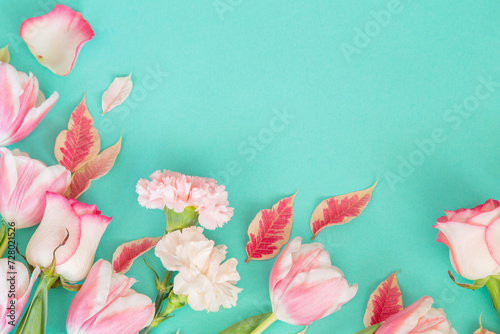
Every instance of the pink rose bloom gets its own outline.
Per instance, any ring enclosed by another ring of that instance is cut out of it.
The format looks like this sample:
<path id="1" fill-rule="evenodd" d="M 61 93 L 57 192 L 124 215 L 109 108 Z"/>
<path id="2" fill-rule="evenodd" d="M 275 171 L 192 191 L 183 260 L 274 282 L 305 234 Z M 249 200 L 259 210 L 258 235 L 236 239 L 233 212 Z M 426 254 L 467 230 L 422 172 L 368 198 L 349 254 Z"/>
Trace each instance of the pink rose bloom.
<path id="1" fill-rule="evenodd" d="M 151 300 L 148 296 L 136 292 L 131 287 L 136 281 L 132 278 L 114 272 L 110 263 L 101 259 L 95 263 L 83 285 L 72 301 L 69 309 L 66 324 L 68 334 L 96 334 L 109 333 L 134 334 L 150 324 L 154 316 L 155 307 Z"/>
<path id="2" fill-rule="evenodd" d="M 285 248 L 275 262 L 270 275 L 269 287 L 273 312 L 278 319 L 293 325 L 306 326 L 339 310 L 346 303 L 354 297 L 357 291 L 357 285 L 350 286 L 344 277 L 343 273 L 339 268 L 332 266 L 329 254 L 321 243 L 314 243 L 301 245 L 301 237 L 295 237 Z"/>
<path id="3" fill-rule="evenodd" d="M 435 309 L 431 307 L 433 303 L 433 298 L 425 296 L 406 308 L 388 318 L 376 332 L 378 334 L 434 334 L 455 334 L 457 333 L 452 327 L 450 323 L 446 318 L 446 314 L 440 309 Z"/>
<path id="4" fill-rule="evenodd" d="M 186 207 L 195 207 L 199 215 L 199 222 L 201 226 L 211 230 L 224 225 L 233 216 L 233 208 L 229 208 L 228 195 L 223 185 L 218 185 L 214 179 L 205 178 L 194 176 L 188 176 L 175 172 L 163 170 L 163 173 L 159 170 L 150 175 L 151 181 L 140 179 L 135 189 L 139 195 L 138 200 L 141 205 L 147 208 L 158 209 L 163 209 L 166 207 L 178 213 L 182 213 Z"/>
<path id="5" fill-rule="evenodd" d="M 47 193 L 47 204 L 43 218 L 39 226 L 31 238 L 27 246 L 26 255 L 28 262 L 33 265 L 37 265 L 45 268 L 52 263 L 54 250 L 63 242 L 69 231 L 69 237 L 64 246 L 60 247 L 55 253 L 56 261 L 55 272 L 70 282 L 77 282 L 83 280 L 87 275 L 93 263 L 95 254 L 101 238 L 111 220 L 112 219 L 100 214 L 95 205 L 84 204 L 72 199 L 68 200 L 63 196 L 53 193 Z"/>
<path id="6" fill-rule="evenodd" d="M 76 12 L 66 6 L 57 4 L 53 10 L 43 16 L 30 18 L 23 22 L 21 26 L 20 33 L 21 37 L 26 43 L 38 62 L 49 69 L 56 74 L 63 76 L 68 75 L 73 68 L 81 48 L 85 43 L 93 38 L 94 33 L 89 23 L 82 17 L 81 13 Z"/>
<path id="7" fill-rule="evenodd" d="M 10 332 L 21 318 L 22 313 L 29 298 L 33 286 L 40 273 L 40 268 L 36 267 L 31 278 L 27 269 L 22 262 L 14 261 L 15 269 L 9 268 L 9 260 L 3 257 L 0 261 L 0 334 L 5 334 Z M 10 291 L 15 291 L 15 296 L 9 296 Z M 16 272 L 16 275 L 9 274 L 9 272 Z"/>
<path id="8" fill-rule="evenodd" d="M 460 276 L 472 280 L 482 279 L 492 275 L 496 275 L 500 273 L 500 202 L 490 199 L 483 204 L 479 205 L 472 209 L 459 209 L 456 211 L 446 211 L 446 216 L 440 217 L 434 227 L 439 230 L 437 241 L 443 243 L 449 247 L 450 253 L 450 259 L 453 267 Z"/>
<path id="9" fill-rule="evenodd" d="M 22 72 L 18 72 L 12 65 L 0 62 L 0 146 L 6 146 L 17 142 L 23 139 L 29 135 L 58 100 L 58 93 L 54 92 L 48 100 L 45 100 L 45 96 L 39 89 L 39 84 L 37 79 L 31 72 L 29 76 Z"/>
<path id="10" fill-rule="evenodd" d="M 0 213 L 7 222 L 14 222 L 17 229 L 24 228 L 38 224 L 41 220 L 45 209 L 46 201 L 46 191 L 63 194 L 71 181 L 71 174 L 63 166 L 59 165 L 48 167 L 40 161 L 29 158 L 29 156 L 17 150 L 10 151 L 6 148 L 0 146 Z"/>

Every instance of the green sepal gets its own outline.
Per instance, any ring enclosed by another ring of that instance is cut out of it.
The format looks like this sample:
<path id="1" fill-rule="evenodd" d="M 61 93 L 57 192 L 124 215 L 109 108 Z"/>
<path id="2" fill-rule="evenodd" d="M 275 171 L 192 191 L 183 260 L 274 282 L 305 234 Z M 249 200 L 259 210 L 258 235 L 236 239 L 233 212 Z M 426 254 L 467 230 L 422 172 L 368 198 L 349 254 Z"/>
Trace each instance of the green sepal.
<path id="1" fill-rule="evenodd" d="M 220 332 L 217 334 L 249 334 L 265 321 L 273 313 L 266 313 L 258 315 L 243 320 L 239 322 L 234 324 Z"/>
<path id="2" fill-rule="evenodd" d="M 450 277 L 456 285 L 460 286 L 460 287 L 472 290 L 476 290 L 483 287 L 487 283 L 490 278 L 490 277 L 485 278 L 483 279 L 475 280 L 472 284 L 460 283 L 456 281 L 454 277 L 451 273 L 451 271 L 448 271 Z"/>
<path id="3" fill-rule="evenodd" d="M 192 226 L 196 226 L 198 223 L 198 219 L 199 215 L 194 206 L 187 206 L 182 213 L 178 213 L 173 210 L 166 207 L 164 209 L 166 220 L 166 232 L 168 233 L 185 228 Z"/>
<path id="4" fill-rule="evenodd" d="M 75 284 L 67 282 L 61 275 L 59 281 L 62 287 L 67 290 L 70 291 L 76 292 L 80 290 L 83 284 Z"/>
<path id="5" fill-rule="evenodd" d="M 366 328 L 354 334 L 370 334 L 375 333 L 378 328 L 383 324 L 381 323 L 371 326 Z"/>

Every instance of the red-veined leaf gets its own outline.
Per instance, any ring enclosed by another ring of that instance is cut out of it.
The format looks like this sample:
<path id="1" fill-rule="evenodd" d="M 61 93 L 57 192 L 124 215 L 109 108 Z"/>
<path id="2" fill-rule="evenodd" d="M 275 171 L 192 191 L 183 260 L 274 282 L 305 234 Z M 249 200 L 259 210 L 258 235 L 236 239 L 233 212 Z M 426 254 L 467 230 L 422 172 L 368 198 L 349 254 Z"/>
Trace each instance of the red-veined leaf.
<path id="1" fill-rule="evenodd" d="M 258 260 L 264 260 L 272 258 L 277 255 L 283 246 L 289 241 L 293 220 L 293 202 L 296 195 L 282 199 L 270 209 L 261 210 L 252 221 L 248 229 L 248 234 L 250 239 L 247 244 L 246 249 L 248 255 L 247 264 L 251 259 Z"/>
<path id="2" fill-rule="evenodd" d="M 378 180 L 373 186 L 367 189 L 333 197 L 322 201 L 315 209 L 312 215 L 310 223 L 310 227 L 313 233 L 313 240 L 318 234 L 318 233 L 328 226 L 345 224 L 354 218 L 360 215 L 370 200 L 372 192 L 378 182 Z"/>
<path id="3" fill-rule="evenodd" d="M 154 238 L 150 237 L 146 237 L 140 239 L 134 240 L 123 244 L 119 246 L 113 254 L 112 263 L 113 268 L 116 273 L 124 274 L 129 270 L 132 265 L 133 261 L 138 257 L 145 253 L 155 246 L 163 237 L 158 237 Z"/>
<path id="4" fill-rule="evenodd" d="M 93 119 L 86 107 L 85 95 L 80 103 L 71 115 L 67 130 L 62 131 L 58 136 L 56 140 L 54 152 L 56 158 L 60 164 L 73 173 L 87 163 L 96 157 L 100 150 L 100 138 L 97 130 L 93 126 Z"/>
<path id="5" fill-rule="evenodd" d="M 103 94 L 102 101 L 102 107 L 103 111 L 102 115 L 104 115 L 111 110 L 116 107 L 122 104 L 125 100 L 130 94 L 133 86 L 130 73 L 130 75 L 126 77 L 119 77 L 115 78 L 108 88 Z"/>
<path id="6" fill-rule="evenodd" d="M 370 296 L 368 303 L 367 309 L 364 316 L 363 322 L 366 328 L 382 322 L 391 316 L 397 313 L 403 309 L 402 294 L 397 281 L 397 273 L 393 273 L 377 287 L 375 291 Z"/>
<path id="7" fill-rule="evenodd" d="M 108 148 L 99 154 L 98 154 L 96 158 L 89 162 L 79 169 L 73 174 L 71 183 L 65 197 L 77 199 L 82 193 L 88 189 L 92 181 L 96 180 L 108 173 L 113 166 L 120 151 L 121 147 L 121 137 L 120 140 L 114 145 Z"/>

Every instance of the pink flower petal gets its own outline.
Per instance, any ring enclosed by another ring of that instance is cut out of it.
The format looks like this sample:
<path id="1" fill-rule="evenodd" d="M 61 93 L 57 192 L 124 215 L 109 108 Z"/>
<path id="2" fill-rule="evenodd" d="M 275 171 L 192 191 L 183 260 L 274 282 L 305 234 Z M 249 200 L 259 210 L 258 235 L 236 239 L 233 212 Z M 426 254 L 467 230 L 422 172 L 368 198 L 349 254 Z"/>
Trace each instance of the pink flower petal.
<path id="1" fill-rule="evenodd" d="M 407 334 L 411 332 L 417 325 L 421 317 L 423 317 L 431 308 L 433 301 L 434 300 L 430 297 L 425 296 L 420 299 L 403 310 L 392 316 L 387 319 L 377 331 L 377 334 Z"/>
<path id="2" fill-rule="evenodd" d="M 65 245 L 59 248 L 56 253 L 57 264 L 66 262 L 76 251 L 80 243 L 81 229 L 80 218 L 71 207 L 68 201 L 64 196 L 53 193 L 46 193 L 47 204 L 42 221 L 27 245 L 26 254 L 29 263 L 46 267 L 51 264 L 53 257 L 52 252 L 61 244 L 69 231 L 69 237 Z"/>
<path id="3" fill-rule="evenodd" d="M 446 315 L 441 309 L 436 309 L 432 308 L 421 318 L 420 318 L 415 328 L 407 334 L 439 333 L 455 333 L 454 329 L 451 326 L 450 322 L 447 320 Z"/>
<path id="4" fill-rule="evenodd" d="M 307 272 L 302 272 L 295 277 L 290 285 L 290 288 L 280 303 L 278 308 L 273 310 L 279 319 L 290 324 L 303 326 L 308 325 L 314 321 L 327 316 L 334 312 L 338 311 L 342 306 L 353 298 L 357 291 L 357 285 L 350 287 L 344 278 L 343 274 L 340 270 L 324 269 L 314 269 Z"/>
<path id="5" fill-rule="evenodd" d="M 81 216 L 81 236 L 78 247 L 76 250 L 68 260 L 60 264 L 59 259 L 56 268 L 56 272 L 61 275 L 67 280 L 71 282 L 77 282 L 83 280 L 87 275 L 93 264 L 95 254 L 101 238 L 112 218 L 96 214 L 92 215 L 85 215 Z"/>
<path id="6" fill-rule="evenodd" d="M 46 191 L 63 194 L 71 181 L 71 173 L 60 165 L 57 165 L 46 168 L 34 179 L 24 196 L 23 203 L 17 212 L 17 219 L 16 224 L 18 228 L 33 226 L 41 221 L 45 210 L 46 195 Z"/>
<path id="7" fill-rule="evenodd" d="M 42 16 L 28 19 L 21 24 L 20 35 L 38 61 L 56 74 L 64 76 L 70 73 L 74 65 L 79 52 L 82 46 L 94 36 L 94 32 L 88 22 L 83 18 L 81 14 L 64 5 L 56 5 L 52 11 Z"/>
<path id="8" fill-rule="evenodd" d="M 499 243 L 500 237 L 500 219 L 498 219 L 489 225 L 489 226 L 486 231 L 486 242 L 488 246 L 491 256 L 495 259 L 497 263 L 500 263 L 500 241 Z"/>
<path id="9" fill-rule="evenodd" d="M 121 297 L 116 300 L 81 327 L 78 333 L 109 333 L 132 334 L 136 334 L 143 328 L 150 324 L 154 316 L 155 308 L 150 298 L 145 295 L 137 293 L 133 293 L 129 295 Z"/>
<path id="10" fill-rule="evenodd" d="M 486 226 L 474 225 L 464 223 L 451 221 L 446 223 L 437 223 L 436 226 L 444 235 L 448 241 L 452 250 L 453 258 L 457 265 L 461 276 L 471 280 L 481 279 L 500 272 L 500 264 L 495 261 L 491 254 L 485 241 L 486 235 Z"/>

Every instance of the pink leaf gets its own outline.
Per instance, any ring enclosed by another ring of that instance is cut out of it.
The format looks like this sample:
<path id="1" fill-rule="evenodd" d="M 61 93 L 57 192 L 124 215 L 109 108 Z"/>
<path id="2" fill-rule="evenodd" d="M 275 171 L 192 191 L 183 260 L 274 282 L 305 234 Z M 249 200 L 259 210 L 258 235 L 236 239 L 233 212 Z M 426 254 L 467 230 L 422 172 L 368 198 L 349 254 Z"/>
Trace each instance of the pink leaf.
<path id="1" fill-rule="evenodd" d="M 68 125 L 68 130 L 61 131 L 56 140 L 54 152 L 56 158 L 60 164 L 73 173 L 87 163 L 96 157 L 100 150 L 100 138 L 98 132 L 93 126 L 93 120 L 87 108 L 84 96 L 81 102 L 73 112 Z"/>
<path id="2" fill-rule="evenodd" d="M 257 260 L 264 260 L 272 258 L 277 255 L 283 246 L 289 241 L 293 220 L 293 202 L 296 195 L 282 199 L 270 209 L 261 210 L 251 223 L 248 229 L 248 234 L 250 239 L 246 247 L 248 256 L 246 264 L 252 259 Z"/>
<path id="3" fill-rule="evenodd" d="M 403 310 L 402 294 L 397 281 L 397 273 L 393 273 L 377 287 L 375 291 L 370 296 L 368 303 L 367 309 L 364 316 L 363 322 L 366 328 L 384 321 L 391 316 Z"/>
<path id="4" fill-rule="evenodd" d="M 313 233 L 313 240 L 318 234 L 318 233 L 328 226 L 345 224 L 354 218 L 360 215 L 370 200 L 372 192 L 378 182 L 378 181 L 371 187 L 361 191 L 351 192 L 351 193 L 330 198 L 323 201 L 317 206 L 312 215 L 310 223 L 310 227 Z"/>
<path id="5" fill-rule="evenodd" d="M 115 144 L 102 152 L 93 160 L 89 162 L 79 169 L 73 174 L 72 181 L 66 194 L 68 198 L 78 198 L 82 193 L 88 189 L 92 181 L 96 180 L 108 173 L 113 166 L 120 151 L 121 147 L 121 137 L 120 140 Z"/>
<path id="6" fill-rule="evenodd" d="M 117 248 L 113 255 L 112 264 L 113 268 L 116 273 L 124 274 L 129 270 L 132 265 L 133 261 L 138 257 L 145 253 L 155 246 L 163 238 L 161 237 L 152 238 L 150 237 L 143 238 L 128 242 L 121 245 Z"/>
<path id="7" fill-rule="evenodd" d="M 128 96 L 131 92 L 133 85 L 130 74 L 129 76 L 125 77 L 119 77 L 115 78 L 108 88 L 104 93 L 102 99 L 102 107 L 103 111 L 102 115 L 106 114 L 109 111 L 123 103 Z"/>

